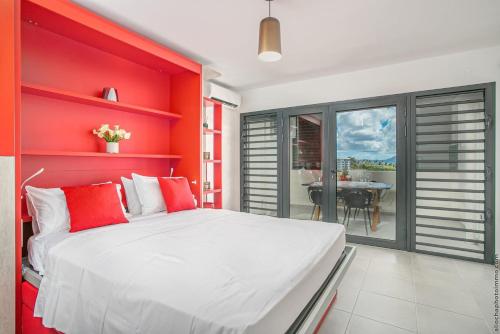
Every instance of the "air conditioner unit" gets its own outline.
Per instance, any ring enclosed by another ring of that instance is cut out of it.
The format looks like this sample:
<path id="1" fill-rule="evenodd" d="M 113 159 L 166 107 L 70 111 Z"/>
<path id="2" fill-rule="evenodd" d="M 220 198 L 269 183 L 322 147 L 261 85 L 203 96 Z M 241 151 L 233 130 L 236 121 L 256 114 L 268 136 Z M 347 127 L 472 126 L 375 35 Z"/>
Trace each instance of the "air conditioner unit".
<path id="1" fill-rule="evenodd" d="M 208 83 L 207 88 L 207 95 L 209 98 L 222 103 L 233 108 L 238 108 L 241 104 L 241 96 L 238 94 L 226 88 L 220 86 L 213 83 Z"/>

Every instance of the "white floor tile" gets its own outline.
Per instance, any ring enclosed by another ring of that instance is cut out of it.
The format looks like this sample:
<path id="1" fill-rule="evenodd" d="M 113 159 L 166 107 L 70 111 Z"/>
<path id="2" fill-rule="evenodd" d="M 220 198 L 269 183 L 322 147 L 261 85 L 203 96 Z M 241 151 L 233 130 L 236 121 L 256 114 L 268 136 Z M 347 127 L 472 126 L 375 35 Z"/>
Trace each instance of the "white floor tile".
<path id="1" fill-rule="evenodd" d="M 382 275 L 395 278 L 397 279 L 408 280 L 412 281 L 413 274 L 411 269 L 411 265 L 402 263 L 393 263 L 381 261 L 377 261 L 373 259 L 372 260 L 369 268 L 367 273 L 374 275 Z"/>
<path id="2" fill-rule="evenodd" d="M 458 272 L 455 264 L 455 260 L 447 258 L 430 255 L 416 253 L 412 253 L 412 258 L 413 266 L 414 270 L 424 270 L 429 269 L 437 271 L 440 271 L 448 273 L 458 274 Z"/>
<path id="3" fill-rule="evenodd" d="M 336 309 L 331 309 L 329 313 L 325 319 L 318 333 L 321 334 L 344 334 L 347 328 L 351 315 L 351 313 Z"/>
<path id="4" fill-rule="evenodd" d="M 484 321 L 481 319 L 466 316 L 455 313 L 445 311 L 423 305 L 417 305 L 417 310 L 418 332 L 420 334 L 490 334 L 490 332 Z"/>
<path id="5" fill-rule="evenodd" d="M 397 327 L 382 323 L 366 318 L 355 315 L 353 315 L 351 319 L 346 334 L 351 334 L 406 334 L 414 333 L 414 332 L 403 329 Z"/>
<path id="6" fill-rule="evenodd" d="M 359 288 L 341 287 L 340 287 L 337 292 L 337 298 L 335 303 L 334 306 L 335 309 L 339 309 L 344 311 L 351 312 L 353 311 L 360 289 Z"/>
<path id="7" fill-rule="evenodd" d="M 364 279 L 366 275 L 366 270 L 351 266 L 348 270 L 344 276 L 340 285 L 341 288 L 357 288 L 357 289 L 361 288 L 364 281 Z"/>
<path id="8" fill-rule="evenodd" d="M 354 314 L 369 318 L 373 320 L 381 322 L 412 331 L 416 331 L 416 318 L 415 303 L 410 302 L 365 291 L 362 290 L 359 295 L 354 310 Z"/>
<path id="9" fill-rule="evenodd" d="M 482 317 L 482 314 L 477 303 L 474 299 L 471 293 L 467 290 L 459 290 L 452 288 L 439 287 L 427 284 L 415 283 L 416 293 L 416 300 L 418 304 L 422 304 L 432 306 L 453 312 L 476 317 Z"/>
<path id="10" fill-rule="evenodd" d="M 458 274 L 453 272 L 445 271 L 441 271 L 427 268 L 425 269 L 419 269 L 413 268 L 413 277 L 415 283 L 424 284 L 447 289 L 452 288 L 459 290 L 464 288 L 464 282 Z"/>
<path id="11" fill-rule="evenodd" d="M 368 273 L 365 278 L 362 290 L 364 290 L 380 294 L 413 302 L 415 302 L 415 289 L 412 280 L 403 279 L 395 277 L 391 275 L 379 274 Z"/>

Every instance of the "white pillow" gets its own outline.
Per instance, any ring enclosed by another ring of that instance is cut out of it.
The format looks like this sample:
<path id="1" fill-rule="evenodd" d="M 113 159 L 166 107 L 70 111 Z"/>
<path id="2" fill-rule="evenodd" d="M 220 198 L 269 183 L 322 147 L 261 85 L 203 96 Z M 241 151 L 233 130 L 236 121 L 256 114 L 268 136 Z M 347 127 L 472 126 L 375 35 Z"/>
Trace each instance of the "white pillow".
<path id="1" fill-rule="evenodd" d="M 30 186 L 26 186 L 27 195 L 27 204 L 28 212 L 32 218 L 33 231 L 36 236 L 44 236 L 52 233 L 61 232 L 69 232 L 70 228 L 70 218 L 65 195 L 61 188 L 38 188 Z M 123 212 L 127 214 L 122 202 L 121 187 L 121 184 L 116 184 L 116 188 Z M 110 181 L 100 184 L 112 183 Z"/>
<path id="2" fill-rule="evenodd" d="M 31 218 L 32 229 L 33 233 L 35 236 L 40 233 L 40 231 L 37 222 L 35 218 L 35 210 L 33 206 L 32 201 L 28 193 L 25 194 L 26 200 L 27 212 L 28 214 Z"/>
<path id="3" fill-rule="evenodd" d="M 40 232 L 37 236 L 42 236 L 57 232 L 69 231 L 70 227 L 69 214 L 64 193 L 60 188 L 48 188 L 48 189 L 26 186 L 26 190 L 30 200 L 33 209 L 32 216 L 36 223 Z"/>
<path id="4" fill-rule="evenodd" d="M 141 205 L 133 180 L 121 176 L 121 180 L 123 184 L 126 196 L 127 205 L 129 213 L 133 215 L 140 215 L 142 211 L 141 209 Z"/>
<path id="5" fill-rule="evenodd" d="M 160 212 L 166 210 L 164 199 L 161 191 L 157 177 L 142 176 L 138 174 L 132 173 L 132 177 L 141 207 L 141 211 L 142 215 L 145 215 Z"/>

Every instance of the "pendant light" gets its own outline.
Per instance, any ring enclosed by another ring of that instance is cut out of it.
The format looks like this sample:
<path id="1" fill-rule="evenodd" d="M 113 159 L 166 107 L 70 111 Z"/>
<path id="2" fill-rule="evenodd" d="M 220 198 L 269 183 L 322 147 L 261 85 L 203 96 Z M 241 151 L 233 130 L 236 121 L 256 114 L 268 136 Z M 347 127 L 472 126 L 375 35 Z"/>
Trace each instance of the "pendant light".
<path id="1" fill-rule="evenodd" d="M 271 17 L 271 0 L 264 0 L 268 2 L 269 10 L 269 15 L 260 22 L 258 56 L 261 61 L 270 62 L 278 61 L 282 58 L 281 49 L 280 23 L 278 19 Z"/>

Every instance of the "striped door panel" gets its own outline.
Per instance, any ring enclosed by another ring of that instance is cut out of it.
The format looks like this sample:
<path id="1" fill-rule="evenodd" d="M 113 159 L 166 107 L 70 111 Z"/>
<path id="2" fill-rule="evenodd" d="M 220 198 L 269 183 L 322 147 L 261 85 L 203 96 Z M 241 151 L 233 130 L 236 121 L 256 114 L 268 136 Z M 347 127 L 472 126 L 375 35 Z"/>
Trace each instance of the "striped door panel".
<path id="1" fill-rule="evenodd" d="M 413 246 L 416 251 L 480 261 L 486 261 L 487 251 L 493 246 L 489 244 L 489 225 L 494 223 L 490 220 L 491 212 L 488 203 L 490 167 L 487 162 L 486 150 L 488 143 L 486 134 L 490 124 L 489 116 L 485 111 L 485 91 L 481 89 L 434 95 L 420 95 L 415 98 L 414 137 L 415 146 L 414 150 L 415 174 L 414 207 L 415 222 Z"/>
<path id="2" fill-rule="evenodd" d="M 241 174 L 242 186 L 241 203 L 242 211 L 246 212 L 276 216 L 278 215 L 278 128 L 276 113 L 243 116 L 241 128 Z"/>

